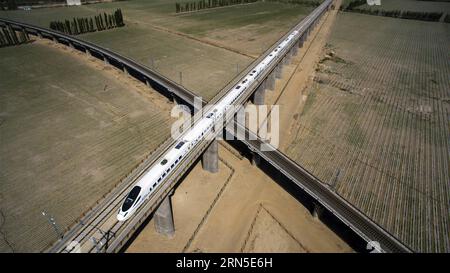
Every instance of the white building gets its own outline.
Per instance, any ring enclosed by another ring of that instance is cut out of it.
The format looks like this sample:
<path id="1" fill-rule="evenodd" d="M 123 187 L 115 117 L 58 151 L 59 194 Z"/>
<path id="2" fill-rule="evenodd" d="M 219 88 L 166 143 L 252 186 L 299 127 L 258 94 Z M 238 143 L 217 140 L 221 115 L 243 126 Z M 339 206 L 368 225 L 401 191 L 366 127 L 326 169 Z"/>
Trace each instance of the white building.
<path id="1" fill-rule="evenodd" d="M 67 0 L 67 5 L 70 6 L 81 5 L 81 0 Z"/>

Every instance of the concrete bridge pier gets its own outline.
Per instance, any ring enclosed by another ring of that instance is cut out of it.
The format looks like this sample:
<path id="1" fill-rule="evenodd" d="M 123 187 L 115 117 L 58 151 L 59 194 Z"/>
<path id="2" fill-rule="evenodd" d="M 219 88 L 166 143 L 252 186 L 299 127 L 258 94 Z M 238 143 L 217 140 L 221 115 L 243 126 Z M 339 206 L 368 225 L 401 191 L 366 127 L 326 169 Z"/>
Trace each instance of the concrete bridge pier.
<path id="1" fill-rule="evenodd" d="M 282 68 L 282 63 L 280 62 L 276 67 L 274 70 L 275 72 L 275 77 L 279 79 L 281 78 Z"/>
<path id="2" fill-rule="evenodd" d="M 103 56 L 103 58 L 105 65 L 109 65 L 110 64 L 109 59 L 105 56 Z"/>
<path id="3" fill-rule="evenodd" d="M 257 89 L 253 95 L 253 104 L 258 105 L 262 105 L 264 104 L 265 96 L 265 88 L 266 90 L 265 84 L 265 80 Z"/>
<path id="4" fill-rule="evenodd" d="M 252 155 L 251 162 L 253 166 L 258 166 L 260 163 L 261 158 L 259 154 L 255 152 L 252 152 Z"/>
<path id="5" fill-rule="evenodd" d="M 123 72 L 126 73 L 124 74 L 128 76 L 129 74 L 128 68 L 125 66 L 123 66 Z"/>
<path id="6" fill-rule="evenodd" d="M 299 46 L 299 48 L 303 47 L 304 43 L 306 39 L 305 34 L 304 34 L 300 37 L 299 42 L 298 48 Z"/>
<path id="7" fill-rule="evenodd" d="M 275 87 L 275 75 L 273 71 L 272 71 L 268 77 L 267 77 L 265 81 L 266 83 L 266 88 L 269 90 L 273 91 Z"/>
<path id="8" fill-rule="evenodd" d="M 85 52 L 89 58 L 91 55 L 91 51 L 90 53 L 89 48 L 88 50 L 86 47 Z"/>
<path id="9" fill-rule="evenodd" d="M 292 54 L 292 56 L 296 56 L 298 52 L 298 46 L 293 46 L 291 50 Z"/>
<path id="10" fill-rule="evenodd" d="M 21 30 L 22 28 L 22 31 L 24 34 L 27 41 L 30 40 L 28 31 L 24 28 L 22 26 Z"/>
<path id="11" fill-rule="evenodd" d="M 145 82 L 147 87 L 150 88 L 151 88 L 150 80 L 147 78 L 146 77 Z"/>
<path id="12" fill-rule="evenodd" d="M 75 48 L 72 42 L 69 42 L 69 46 L 71 49 L 75 49 Z"/>
<path id="13" fill-rule="evenodd" d="M 218 143 L 216 139 L 215 139 L 206 150 L 203 154 L 202 159 L 202 163 L 203 169 L 211 173 L 217 173 L 218 171 Z"/>
<path id="14" fill-rule="evenodd" d="M 58 39 L 57 38 L 53 36 L 52 38 L 53 42 L 58 43 Z"/>
<path id="15" fill-rule="evenodd" d="M 289 65 L 291 60 L 291 52 L 290 50 L 288 51 L 287 52 L 284 58 L 284 64 Z"/>
<path id="16" fill-rule="evenodd" d="M 174 94 L 175 93 L 171 93 L 172 102 L 176 105 L 179 105 L 180 104 L 177 98 Z"/>
<path id="17" fill-rule="evenodd" d="M 155 228 L 157 232 L 170 238 L 173 237 L 175 232 L 174 223 L 170 198 L 171 193 L 164 198 L 164 199 L 161 203 L 158 208 L 155 212 L 153 217 L 154 219 Z"/>
<path id="18" fill-rule="evenodd" d="M 314 206 L 312 212 L 312 216 L 316 219 L 320 219 L 321 216 L 324 210 L 323 206 L 318 203 L 314 202 Z"/>
<path id="19" fill-rule="evenodd" d="M 38 38 L 42 39 L 43 38 L 42 33 L 38 32 L 37 33 Z"/>

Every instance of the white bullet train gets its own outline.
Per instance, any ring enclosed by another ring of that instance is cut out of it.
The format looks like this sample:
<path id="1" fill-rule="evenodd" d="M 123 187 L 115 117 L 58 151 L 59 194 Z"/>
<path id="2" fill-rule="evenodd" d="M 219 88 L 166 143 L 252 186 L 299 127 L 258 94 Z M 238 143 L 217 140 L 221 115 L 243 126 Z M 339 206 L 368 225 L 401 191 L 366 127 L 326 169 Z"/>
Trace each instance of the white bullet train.
<path id="1" fill-rule="evenodd" d="M 245 77 L 241 82 L 236 85 L 213 107 L 189 130 L 180 138 L 179 142 L 166 153 L 161 161 L 152 166 L 139 180 L 134 186 L 127 196 L 120 209 L 117 216 L 117 221 L 125 221 L 142 205 L 144 201 L 150 197 L 157 187 L 161 185 L 167 176 L 172 172 L 191 149 L 208 133 L 212 130 L 216 120 L 222 120 L 222 117 L 225 113 L 226 107 L 234 104 L 241 95 L 261 74 L 271 62 L 281 54 L 289 47 L 290 43 L 296 40 L 299 31 L 295 30 L 284 40 Z"/>

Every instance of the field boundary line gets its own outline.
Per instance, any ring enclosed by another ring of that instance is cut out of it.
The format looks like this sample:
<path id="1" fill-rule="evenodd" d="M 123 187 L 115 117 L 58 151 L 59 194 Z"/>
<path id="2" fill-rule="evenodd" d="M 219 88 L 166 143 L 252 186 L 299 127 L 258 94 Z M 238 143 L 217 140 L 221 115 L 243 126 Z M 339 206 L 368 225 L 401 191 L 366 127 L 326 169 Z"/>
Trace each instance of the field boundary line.
<path id="1" fill-rule="evenodd" d="M 219 156 L 219 160 L 227 167 L 231 170 L 230 174 L 227 178 L 225 182 L 219 191 L 208 209 L 205 213 L 200 222 L 184 247 L 182 251 L 184 253 L 186 253 L 187 249 L 190 247 L 196 236 L 208 217 L 218 201 L 222 195 L 225 189 L 231 180 L 235 173 L 235 170 L 230 163 L 229 163 L 223 158 Z"/>
<path id="2" fill-rule="evenodd" d="M 202 12 L 206 13 L 211 10 L 214 10 L 228 8 L 239 6 L 243 6 L 248 5 L 255 4 L 259 2 L 263 2 L 258 0 L 259 1 L 257 1 L 250 3 L 246 3 L 231 5 L 219 7 L 209 8 L 197 10 L 191 11 L 187 11 L 176 13 L 176 12 L 171 14 L 174 16 L 176 16 L 180 17 L 184 15 L 188 15 Z"/>
<path id="3" fill-rule="evenodd" d="M 153 29 L 158 31 L 167 33 L 189 39 L 210 46 L 218 48 L 232 52 L 252 59 L 253 60 L 257 59 L 260 56 L 257 56 L 250 54 L 245 53 L 233 48 L 210 41 L 198 38 L 194 36 L 184 33 L 166 28 L 149 23 L 144 22 L 135 20 L 129 20 L 129 19 L 126 21 L 130 21 L 139 24 L 147 25 Z"/>

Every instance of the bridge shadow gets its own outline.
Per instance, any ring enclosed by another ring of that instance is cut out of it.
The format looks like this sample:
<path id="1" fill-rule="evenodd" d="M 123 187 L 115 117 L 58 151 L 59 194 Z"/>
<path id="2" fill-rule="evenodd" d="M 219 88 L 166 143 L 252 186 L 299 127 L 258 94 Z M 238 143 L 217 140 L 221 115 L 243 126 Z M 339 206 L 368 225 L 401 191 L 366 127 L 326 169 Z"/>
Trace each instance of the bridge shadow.
<path id="1" fill-rule="evenodd" d="M 304 190 L 300 188 L 279 170 L 261 158 L 260 162 L 258 165 L 259 168 L 293 197 L 312 213 L 317 202 L 316 200 L 307 194 Z M 323 223 L 339 237 L 344 241 L 356 252 L 368 252 L 366 249 L 366 242 L 361 238 L 349 227 L 343 223 L 334 215 L 330 212 L 324 209 L 319 218 L 322 223 Z M 230 140 L 232 141 L 226 141 L 250 161 L 252 158 L 252 153 L 247 146 L 242 141 Z"/>

